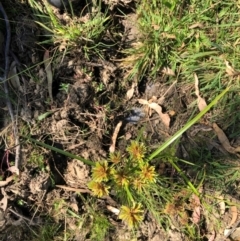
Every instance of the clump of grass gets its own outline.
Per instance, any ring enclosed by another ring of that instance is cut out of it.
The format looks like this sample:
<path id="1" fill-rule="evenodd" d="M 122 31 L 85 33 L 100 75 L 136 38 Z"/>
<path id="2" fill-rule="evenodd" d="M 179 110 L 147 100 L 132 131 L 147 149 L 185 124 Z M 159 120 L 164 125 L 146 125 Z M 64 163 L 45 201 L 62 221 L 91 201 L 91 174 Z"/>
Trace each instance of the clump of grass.
<path id="1" fill-rule="evenodd" d="M 155 76 L 163 65 L 167 65 L 169 61 L 169 54 L 173 48 L 177 48 L 181 46 L 184 33 L 180 31 L 181 26 L 178 19 L 176 17 L 179 13 L 179 6 L 181 6 L 180 1 L 152 1 L 144 0 L 139 3 L 137 7 L 137 15 L 138 17 L 137 24 L 139 31 L 139 37 L 138 42 L 134 43 L 132 47 L 123 51 L 127 56 L 122 63 L 123 66 L 130 66 L 130 70 L 129 77 L 132 77 L 137 74 L 142 77 L 147 71 L 150 75 Z"/>
<path id="2" fill-rule="evenodd" d="M 51 222 L 47 221 L 37 230 L 34 230 L 33 232 L 33 236 L 36 236 L 32 239 L 29 240 L 39 241 L 43 241 L 62 240 L 62 236 L 59 236 L 59 232 L 61 228 L 61 225 Z"/>
<path id="3" fill-rule="evenodd" d="M 108 219 L 104 214 L 98 213 L 94 211 L 94 215 L 92 221 L 91 233 L 90 234 L 91 240 L 96 241 L 101 241 L 105 239 L 109 231 L 109 229 L 111 225 Z"/>
<path id="4" fill-rule="evenodd" d="M 104 214 L 102 209 L 98 207 L 97 200 L 94 198 L 90 198 L 86 199 L 83 195 L 80 194 L 79 196 L 83 202 L 84 206 L 86 212 L 81 216 L 83 221 L 82 222 L 81 228 L 78 229 L 80 230 L 84 229 L 83 228 L 88 231 L 86 233 L 89 237 L 90 235 L 90 240 L 96 241 L 100 241 L 105 240 L 110 231 L 110 229 L 112 225 L 108 219 Z"/>
<path id="5" fill-rule="evenodd" d="M 225 60 L 229 61 L 238 68 L 239 58 L 239 48 L 237 31 L 240 26 L 238 20 L 238 6 L 236 2 L 227 3 L 223 2 L 219 2 L 214 4 L 210 1 L 196 1 L 192 2 L 172 1 L 162 1 L 160 0 L 152 1 L 145 0 L 138 3 L 137 8 L 137 26 L 139 31 L 138 38 L 128 49 L 122 50 L 126 56 L 122 61 L 121 65 L 129 70 L 127 78 L 132 78 L 137 75 L 140 80 L 145 74 L 154 77 L 165 74 L 163 68 L 168 66 L 178 77 L 178 81 L 184 84 L 193 82 L 193 72 L 197 73 L 201 84 L 202 91 L 206 91 L 210 98 L 214 98 L 226 85 L 229 81 L 226 71 Z"/>
<path id="6" fill-rule="evenodd" d="M 31 154 L 28 159 L 28 163 L 34 166 L 36 166 L 41 170 L 45 170 L 46 166 L 45 158 L 43 154 L 42 155 L 41 151 L 36 148 L 31 152 Z"/>
<path id="7" fill-rule="evenodd" d="M 70 0 L 69 2 L 71 9 L 71 15 L 66 13 L 64 21 L 58 18 L 54 12 L 53 9 L 46 0 L 44 2 L 45 9 L 39 2 L 34 0 L 30 0 L 29 2 L 31 6 L 35 9 L 37 18 L 40 20 L 36 22 L 46 31 L 46 36 L 50 36 L 49 37 L 51 41 L 62 49 L 62 48 L 66 49 L 76 47 L 80 48 L 85 52 L 86 56 L 90 53 L 100 54 L 100 48 L 105 45 L 101 42 L 101 38 L 107 30 L 107 23 L 109 19 L 107 15 L 107 10 L 105 13 L 101 13 L 100 9 L 101 9 L 100 0 L 95 7 L 98 11 L 91 12 L 90 8 L 87 7 L 83 9 L 83 13 L 88 8 L 88 12 L 83 14 L 79 17 L 74 16 L 74 14 Z"/>

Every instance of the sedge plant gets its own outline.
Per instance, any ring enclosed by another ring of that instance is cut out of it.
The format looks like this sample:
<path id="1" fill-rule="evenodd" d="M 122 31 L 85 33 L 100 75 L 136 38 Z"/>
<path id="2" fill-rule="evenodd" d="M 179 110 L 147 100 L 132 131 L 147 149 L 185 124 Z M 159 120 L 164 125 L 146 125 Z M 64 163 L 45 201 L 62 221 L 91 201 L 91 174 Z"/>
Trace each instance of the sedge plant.
<path id="1" fill-rule="evenodd" d="M 69 1 L 70 8 L 71 10 L 71 14 L 68 14 L 64 21 L 58 18 L 53 9 L 51 5 L 45 0 L 44 1 L 44 6 L 37 1 L 33 0 L 29 0 L 30 6 L 34 9 L 36 18 L 39 19 L 35 22 L 45 30 L 45 35 L 49 39 L 41 43 L 51 42 L 60 47 L 60 49 L 71 49 L 76 47 L 80 47 L 84 52 L 86 57 L 88 57 L 89 53 L 94 53 L 101 56 L 99 49 L 104 46 L 107 47 L 101 42 L 101 38 L 107 30 L 107 23 L 109 19 L 107 15 L 107 10 L 105 13 L 101 13 L 101 11 L 91 11 L 91 8 L 87 5 L 82 11 L 79 18 L 75 15 L 72 6 L 71 1 Z M 97 9 L 101 9 L 101 1 L 98 1 L 94 7 Z"/>
<path id="2" fill-rule="evenodd" d="M 34 143 L 42 146 L 48 149 L 55 151 L 68 157 L 76 159 L 83 162 L 88 165 L 92 166 L 92 176 L 91 180 L 88 184 L 89 188 L 96 197 L 101 197 L 111 195 L 116 196 L 122 206 L 120 211 L 119 218 L 126 222 L 130 228 L 135 228 L 140 224 L 144 217 L 144 212 L 146 209 L 150 210 L 159 221 L 160 212 L 156 211 L 160 209 L 159 203 L 162 201 L 169 201 L 170 196 L 165 187 L 164 179 L 157 174 L 154 166 L 152 160 L 158 156 L 172 144 L 181 137 L 181 135 L 193 125 L 216 104 L 227 92 L 230 89 L 228 88 L 220 94 L 203 110 L 195 117 L 191 120 L 181 129 L 158 148 L 150 154 L 146 146 L 142 143 L 138 141 L 131 141 L 130 145 L 126 148 L 126 153 L 115 152 L 110 154 L 109 159 L 95 163 L 91 161 L 51 146 L 36 140 L 30 137 L 24 137 Z M 192 193 L 199 195 L 198 191 L 174 160 L 174 158 L 169 158 L 168 161 L 179 174 L 190 189 Z M 155 200 L 157 196 L 159 199 Z"/>
<path id="3" fill-rule="evenodd" d="M 134 23 L 137 33 L 129 46 L 122 51 L 125 57 L 120 59 L 122 67 L 128 70 L 126 78 L 131 79 L 138 75 L 140 81 L 146 73 L 155 81 L 163 78 L 162 75 L 170 75 L 177 74 L 178 78 L 178 82 L 185 86 L 193 81 L 193 73 L 197 74 L 202 85 L 201 90 L 213 99 L 220 92 L 221 92 L 229 81 L 229 77 L 226 73 L 226 61 L 229 61 L 235 68 L 239 69 L 239 40 L 238 31 L 240 26 L 238 18 L 239 7 L 237 2 L 225 2 L 221 1 L 214 3 L 211 1 L 193 1 L 189 2 L 172 0 L 165 1 L 159 0 L 150 1 L 148 0 L 138 1 L 136 8 L 136 22 Z M 166 73 L 165 68 L 171 68 L 172 74 Z M 239 86 L 236 82 L 235 86 L 238 90 Z M 230 106 L 233 106 L 232 100 Z"/>
<path id="4" fill-rule="evenodd" d="M 132 141 L 127 149 L 128 157 L 123 157 L 119 152 L 111 153 L 109 160 L 98 162 L 92 171 L 92 179 L 88 186 L 95 196 L 101 197 L 105 195 L 109 195 L 110 187 L 120 199 L 122 204 L 126 204 L 127 205 L 122 205 L 120 213 L 119 218 L 123 220 L 131 227 L 133 227 L 143 220 L 143 213 L 142 204 L 138 202 L 134 195 L 134 191 L 138 193 L 143 194 L 143 190 L 152 184 L 156 182 L 157 175 L 153 166 L 145 161 L 146 149 L 145 145 L 136 141 Z"/>

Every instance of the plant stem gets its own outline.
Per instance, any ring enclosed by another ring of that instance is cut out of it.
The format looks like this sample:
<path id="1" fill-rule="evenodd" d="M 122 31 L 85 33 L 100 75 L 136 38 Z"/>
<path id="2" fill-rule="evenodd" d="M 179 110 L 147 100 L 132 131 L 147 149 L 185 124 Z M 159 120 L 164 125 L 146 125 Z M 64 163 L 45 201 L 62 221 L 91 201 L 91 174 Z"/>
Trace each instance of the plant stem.
<path id="1" fill-rule="evenodd" d="M 170 160 L 172 161 L 169 161 L 171 164 L 177 171 L 185 181 L 187 184 L 192 190 L 195 194 L 199 196 L 199 192 L 197 190 L 191 182 L 187 177 L 181 170 L 174 161 Z"/>
<path id="2" fill-rule="evenodd" d="M 84 163 L 91 166 L 95 166 L 95 163 L 89 160 L 83 158 L 79 156 L 75 155 L 71 153 L 60 149 L 49 145 L 42 142 L 36 140 L 30 137 L 23 136 L 23 138 L 27 139 L 32 142 L 36 144 L 51 150 L 66 156 L 73 159 L 76 159 L 83 162 Z"/>

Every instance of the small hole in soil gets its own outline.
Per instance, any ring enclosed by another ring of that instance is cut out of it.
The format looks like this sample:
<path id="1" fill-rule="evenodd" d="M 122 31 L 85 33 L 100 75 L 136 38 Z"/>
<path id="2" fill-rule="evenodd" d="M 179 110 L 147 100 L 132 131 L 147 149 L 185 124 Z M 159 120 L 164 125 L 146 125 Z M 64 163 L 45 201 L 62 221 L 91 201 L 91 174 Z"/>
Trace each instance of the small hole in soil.
<path id="1" fill-rule="evenodd" d="M 144 94 L 146 89 L 146 85 L 148 81 L 146 78 L 142 78 L 139 83 L 138 86 L 138 90 L 141 95 Z"/>

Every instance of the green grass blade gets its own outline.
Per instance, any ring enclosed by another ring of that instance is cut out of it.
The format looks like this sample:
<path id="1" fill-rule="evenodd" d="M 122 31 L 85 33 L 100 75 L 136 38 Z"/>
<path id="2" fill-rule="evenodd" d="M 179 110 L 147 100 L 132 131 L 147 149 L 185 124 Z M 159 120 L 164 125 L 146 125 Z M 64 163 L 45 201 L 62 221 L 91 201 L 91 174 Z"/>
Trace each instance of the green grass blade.
<path id="1" fill-rule="evenodd" d="M 219 100 L 226 94 L 229 89 L 229 87 L 228 87 L 220 94 L 207 106 L 195 117 L 191 120 L 181 129 L 177 132 L 169 139 L 162 145 L 151 154 L 150 155 L 147 159 L 151 160 L 157 156 L 159 154 L 171 144 L 176 140 L 185 132 L 194 124 L 205 114 L 215 105 L 216 105 Z"/>
<path id="2" fill-rule="evenodd" d="M 76 159 L 83 162 L 84 163 L 91 166 L 95 166 L 95 163 L 89 160 L 83 158 L 79 156 L 75 155 L 71 153 L 60 149 L 49 145 L 42 142 L 36 140 L 30 137 L 22 137 L 38 145 L 48 149 L 56 152 L 63 155 L 73 159 Z"/>

